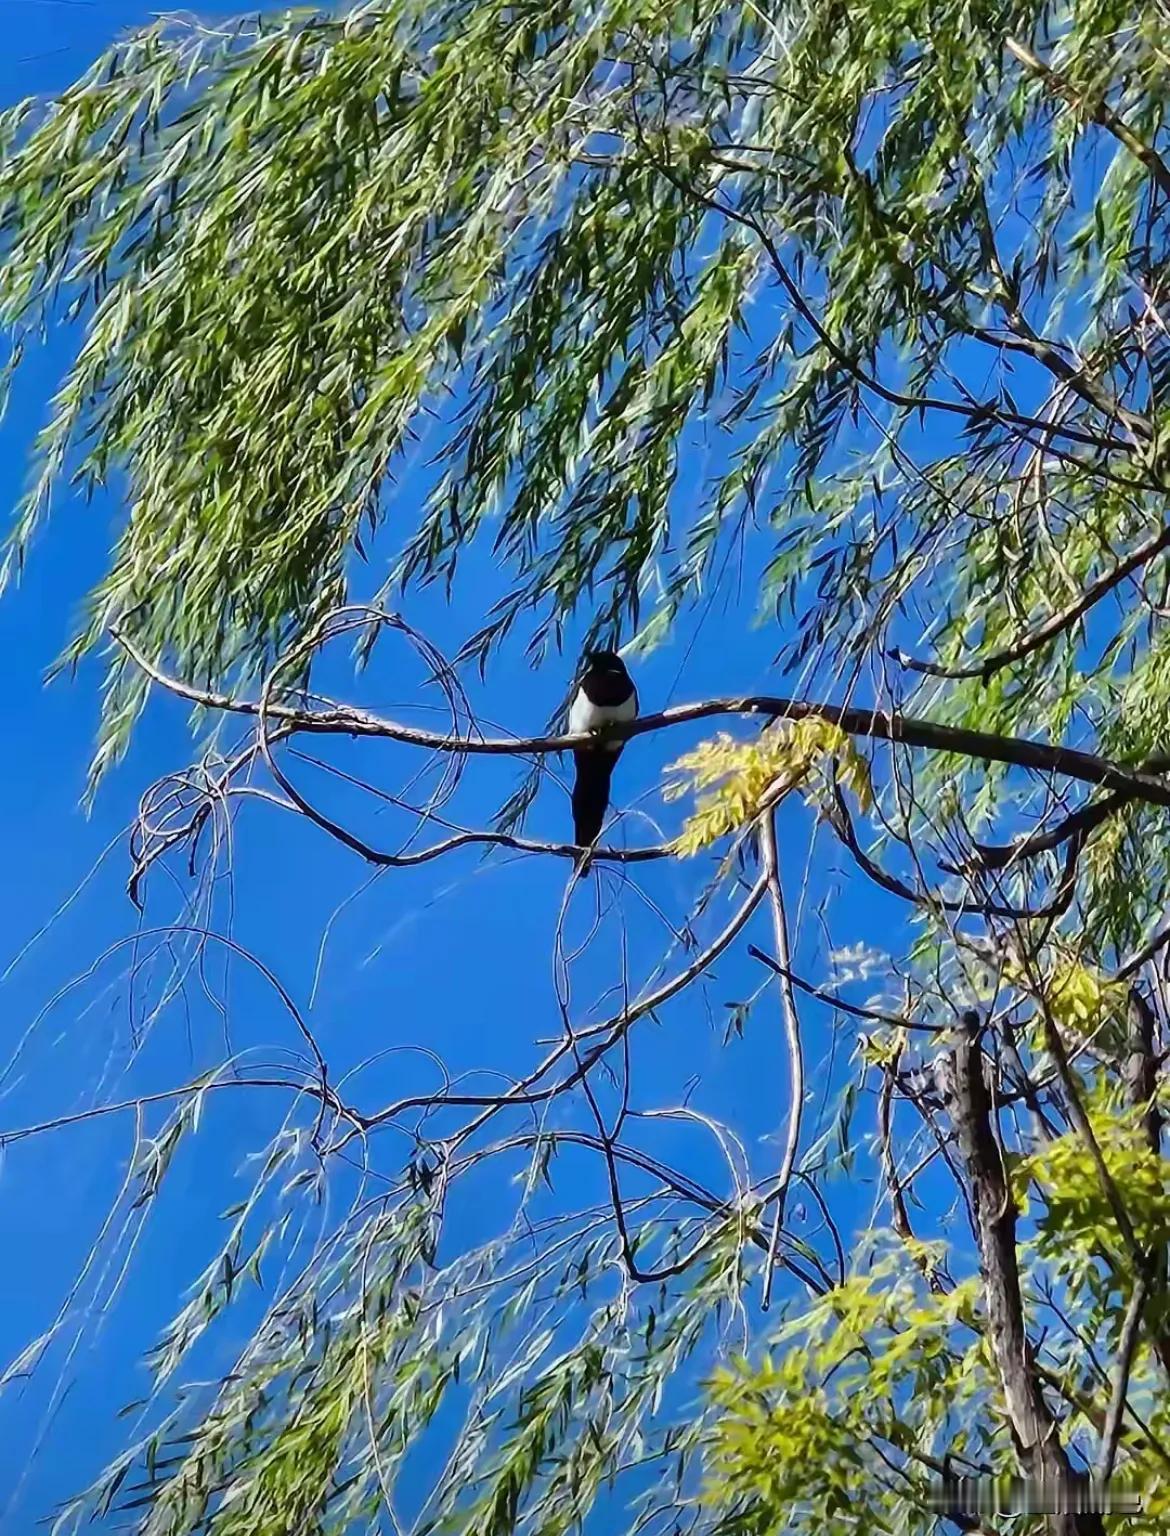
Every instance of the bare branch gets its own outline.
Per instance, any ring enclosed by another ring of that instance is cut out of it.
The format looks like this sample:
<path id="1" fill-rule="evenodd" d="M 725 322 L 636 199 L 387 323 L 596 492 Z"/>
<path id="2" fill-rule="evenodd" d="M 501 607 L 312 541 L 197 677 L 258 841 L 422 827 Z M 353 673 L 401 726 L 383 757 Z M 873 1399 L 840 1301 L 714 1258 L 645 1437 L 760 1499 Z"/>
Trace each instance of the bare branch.
<path id="1" fill-rule="evenodd" d="M 974 863 L 987 870 L 1003 869 L 1016 862 L 1056 848 L 1076 836 L 1083 839 L 1128 802 L 1130 797 L 1118 793 L 1083 806 L 1052 827 L 1030 833 L 1010 844 L 1002 845 L 975 844 L 971 858 L 961 865 L 939 862 L 946 873 L 959 874 L 968 873 Z"/>
<path id="2" fill-rule="evenodd" d="M 620 742 L 697 720 L 732 715 L 796 720 L 815 717 L 837 724 L 846 734 L 1055 774 L 1129 793 L 1137 800 L 1170 807 L 1170 784 L 1149 774 L 1073 748 L 955 727 L 879 709 L 808 701 L 772 695 L 744 695 L 681 705 L 607 728 L 607 735 Z M 583 734 L 525 738 L 488 738 L 441 734 L 403 725 L 350 706 L 334 704 L 320 710 L 300 709 L 274 701 L 266 712 L 298 731 L 392 740 L 436 751 L 473 754 L 523 756 L 562 752 L 594 743 L 594 738 Z M 170 677 L 141 657 L 120 634 L 119 640 L 154 682 L 200 706 L 249 715 L 260 714 L 260 704 L 193 687 Z"/>
<path id="3" fill-rule="evenodd" d="M 804 1069 L 799 1020 L 792 986 L 788 974 L 791 969 L 791 957 L 774 822 L 774 811 L 769 807 L 759 823 L 760 851 L 771 905 L 774 938 L 780 962 L 777 969 L 780 985 L 782 1011 L 789 1061 L 789 1105 L 784 1153 L 772 1197 L 775 1207 L 762 1302 L 765 1311 L 770 1305 L 773 1276 L 784 1218 L 787 1192 L 792 1178 L 798 1150 L 804 1098 Z"/>

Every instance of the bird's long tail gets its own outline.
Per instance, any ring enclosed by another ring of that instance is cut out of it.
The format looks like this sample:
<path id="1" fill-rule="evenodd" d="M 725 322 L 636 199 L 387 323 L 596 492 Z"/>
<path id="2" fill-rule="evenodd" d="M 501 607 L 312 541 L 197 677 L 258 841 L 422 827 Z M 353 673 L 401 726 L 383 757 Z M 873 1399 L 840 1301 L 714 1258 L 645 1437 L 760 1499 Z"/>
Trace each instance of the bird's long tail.
<path id="1" fill-rule="evenodd" d="M 580 876 L 587 874 L 591 866 L 591 850 L 601 832 L 609 800 L 609 794 L 616 753 L 598 748 L 594 749 L 579 749 L 574 752 L 576 775 L 572 798 L 575 844 L 587 850 L 582 856 L 578 867 Z"/>

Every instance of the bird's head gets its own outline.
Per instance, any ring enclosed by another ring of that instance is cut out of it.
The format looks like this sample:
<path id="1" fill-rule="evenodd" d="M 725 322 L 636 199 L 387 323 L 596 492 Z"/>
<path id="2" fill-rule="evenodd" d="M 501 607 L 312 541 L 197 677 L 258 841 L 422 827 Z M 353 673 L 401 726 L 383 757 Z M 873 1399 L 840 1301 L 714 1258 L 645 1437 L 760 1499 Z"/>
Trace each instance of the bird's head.
<path id="1" fill-rule="evenodd" d="M 615 674 L 623 677 L 628 675 L 627 670 L 623 661 L 616 651 L 608 650 L 591 650 L 585 655 L 586 670 L 592 674 L 607 673 Z"/>

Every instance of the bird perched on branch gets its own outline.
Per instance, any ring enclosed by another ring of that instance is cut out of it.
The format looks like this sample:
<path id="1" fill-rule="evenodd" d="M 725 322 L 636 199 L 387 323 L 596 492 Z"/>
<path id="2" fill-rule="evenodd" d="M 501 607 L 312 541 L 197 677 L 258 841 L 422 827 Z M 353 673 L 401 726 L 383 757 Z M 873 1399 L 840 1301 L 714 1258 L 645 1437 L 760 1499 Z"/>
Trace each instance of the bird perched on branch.
<path id="1" fill-rule="evenodd" d="M 569 715 L 569 731 L 574 734 L 589 732 L 602 733 L 607 725 L 634 720 L 639 710 L 636 688 L 620 656 L 614 651 L 592 651 L 587 653 Z M 613 769 L 624 742 L 608 741 L 602 737 L 595 745 L 574 750 L 576 773 L 572 799 L 575 844 L 589 849 L 599 836 L 608 804 Z M 590 858 L 586 855 L 581 864 L 581 874 L 587 873 Z"/>

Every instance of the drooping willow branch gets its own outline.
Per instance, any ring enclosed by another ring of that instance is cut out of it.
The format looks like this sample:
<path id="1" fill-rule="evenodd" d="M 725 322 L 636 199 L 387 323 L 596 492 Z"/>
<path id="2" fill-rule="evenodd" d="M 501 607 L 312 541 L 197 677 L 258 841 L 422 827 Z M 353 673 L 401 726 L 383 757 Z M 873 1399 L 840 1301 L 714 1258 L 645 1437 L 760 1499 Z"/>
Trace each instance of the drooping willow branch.
<path id="1" fill-rule="evenodd" d="M 935 412 L 964 419 L 972 429 L 991 423 L 1028 432 L 1036 432 L 1092 447 L 1101 452 L 1127 451 L 1128 445 L 1107 432 L 1092 432 L 1077 425 L 1043 420 L 1020 412 L 1002 402 L 981 403 L 906 392 L 888 385 L 866 367 L 860 358 L 838 340 L 805 296 L 775 241 L 758 217 L 681 177 L 672 165 L 653 153 L 639 126 L 638 141 L 648 161 L 682 196 L 689 197 L 717 215 L 752 232 L 791 304 L 827 354 L 864 389 L 906 414 Z"/>
<path id="2" fill-rule="evenodd" d="M 1002 649 L 968 665 L 951 666 L 911 656 L 896 647 L 886 653 L 899 664 L 910 671 L 952 680 L 981 678 L 988 679 L 1001 669 L 1023 659 L 1077 625 L 1106 596 L 1125 580 L 1170 548 L 1170 527 L 1163 527 L 1158 534 L 1140 545 L 1097 580 L 1089 585 L 1078 599 Z"/>
<path id="3" fill-rule="evenodd" d="M 772 910 L 773 933 L 779 959 L 777 970 L 780 984 L 781 1008 L 789 1063 L 788 1100 L 788 1119 L 783 1156 L 773 1195 L 775 1206 L 762 1301 L 765 1311 L 770 1306 L 772 1285 L 785 1212 L 787 1193 L 794 1174 L 799 1144 L 805 1093 L 804 1061 L 799 1018 L 791 978 L 791 955 L 773 811 L 769 809 L 761 817 L 759 825 L 759 848 Z"/>
<path id="4" fill-rule="evenodd" d="M 410 1108 L 460 1104 L 484 1110 L 451 1139 L 453 1146 L 465 1142 L 501 1109 L 546 1102 L 574 1086 L 583 1074 L 603 1059 L 641 1017 L 649 1015 L 703 974 L 742 932 L 767 892 L 767 877 L 760 876 L 719 934 L 676 975 L 666 980 L 651 992 L 630 1002 L 611 1018 L 575 1032 L 577 1042 L 602 1037 L 583 1057 L 581 1067 L 574 1066 L 559 1082 L 541 1090 L 534 1087 L 572 1050 L 568 1040 L 560 1040 L 537 1066 L 508 1090 L 498 1095 L 455 1095 L 447 1093 L 409 1096 L 362 1120 L 363 1131 L 388 1122 Z"/>
<path id="5" fill-rule="evenodd" d="M 1009 35 L 1004 42 L 1005 48 L 1030 71 L 1039 78 L 1052 93 L 1066 100 L 1075 108 L 1106 129 L 1143 165 L 1164 194 L 1170 195 L 1170 168 L 1153 147 L 1139 136 L 1123 116 L 1114 109 L 1104 97 L 1094 98 L 1074 86 L 1061 74 L 1039 58 L 1024 42 Z"/>

